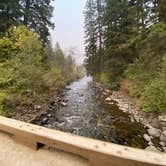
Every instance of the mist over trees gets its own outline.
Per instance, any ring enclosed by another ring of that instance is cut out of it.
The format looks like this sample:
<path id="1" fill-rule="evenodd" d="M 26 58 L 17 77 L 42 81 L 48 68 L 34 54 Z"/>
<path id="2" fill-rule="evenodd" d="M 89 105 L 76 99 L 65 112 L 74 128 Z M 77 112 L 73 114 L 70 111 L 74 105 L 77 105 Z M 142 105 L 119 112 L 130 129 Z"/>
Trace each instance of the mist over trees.
<path id="1" fill-rule="evenodd" d="M 84 13 L 85 15 L 85 45 L 86 57 L 85 64 L 87 71 L 97 79 L 111 88 L 116 89 L 121 88 L 140 100 L 144 110 L 148 111 L 165 112 L 166 104 L 166 64 L 165 62 L 166 56 L 166 1 L 165 0 L 87 0 Z"/>

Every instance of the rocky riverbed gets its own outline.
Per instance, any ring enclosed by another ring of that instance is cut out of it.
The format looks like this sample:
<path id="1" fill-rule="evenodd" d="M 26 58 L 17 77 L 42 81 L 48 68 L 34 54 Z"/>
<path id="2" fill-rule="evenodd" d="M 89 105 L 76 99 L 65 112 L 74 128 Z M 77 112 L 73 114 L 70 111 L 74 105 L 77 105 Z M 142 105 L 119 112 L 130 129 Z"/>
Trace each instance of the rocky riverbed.
<path id="1" fill-rule="evenodd" d="M 166 123 L 165 119 L 161 116 L 157 117 L 154 115 L 148 115 L 140 111 L 138 107 L 134 106 L 130 97 L 120 92 L 113 92 L 101 86 L 100 84 L 93 82 L 91 77 L 85 77 L 67 86 L 62 95 L 64 97 L 56 98 L 55 97 L 55 101 L 52 101 L 48 111 L 35 118 L 32 122 L 36 124 L 44 126 L 49 128 L 56 129 L 75 134 L 93 138 L 115 143 L 144 149 L 156 151 L 165 151 L 165 129 L 162 125 Z"/>
<path id="2" fill-rule="evenodd" d="M 14 118 L 30 123 L 33 123 L 50 128 L 60 130 L 71 133 L 84 136 L 102 140 L 115 143 L 149 150 L 154 151 L 166 152 L 166 117 L 164 116 L 141 112 L 140 108 L 134 105 L 132 99 L 127 95 L 121 92 L 117 91 L 111 91 L 107 89 L 100 84 L 93 81 L 91 77 L 86 77 L 74 82 L 67 87 L 60 95 L 56 94 L 51 97 L 49 101 L 40 105 L 36 105 L 20 111 L 18 110 Z"/>
<path id="3" fill-rule="evenodd" d="M 147 130 L 147 133 L 144 134 L 143 137 L 146 141 L 148 143 L 148 147 L 145 148 L 148 150 L 157 151 L 161 151 L 166 152 L 166 116 L 159 115 L 152 113 L 146 113 L 141 111 L 140 108 L 134 105 L 132 100 L 130 96 L 125 94 L 125 93 L 117 91 L 111 91 L 101 86 L 101 84 L 95 83 L 95 86 L 99 88 L 101 93 L 102 93 L 103 97 L 108 104 L 112 104 L 112 101 L 115 101 L 120 110 L 124 112 L 129 113 L 131 120 L 131 121 L 135 122 L 135 121 L 140 123 L 144 125 L 144 126 Z"/>

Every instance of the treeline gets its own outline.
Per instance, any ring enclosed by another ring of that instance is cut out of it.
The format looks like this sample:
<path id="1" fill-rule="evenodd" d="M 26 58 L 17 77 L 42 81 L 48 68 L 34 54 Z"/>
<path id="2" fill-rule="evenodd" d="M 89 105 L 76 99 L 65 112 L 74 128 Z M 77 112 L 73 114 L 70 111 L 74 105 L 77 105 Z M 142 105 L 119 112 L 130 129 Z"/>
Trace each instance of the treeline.
<path id="1" fill-rule="evenodd" d="M 46 48 L 42 46 L 42 42 L 38 38 L 38 34 L 34 33 L 28 29 L 24 26 L 19 26 L 17 27 L 11 27 L 0 40 L 0 114 L 2 115 L 11 116 L 17 109 L 17 107 L 23 109 L 28 107 L 32 107 L 36 104 L 44 103 L 49 98 L 56 95 L 66 84 L 80 76 L 79 74 L 81 70 L 76 66 L 74 61 L 70 55 L 65 55 L 59 45 L 58 43 L 54 49 L 48 44 Z"/>
<path id="2" fill-rule="evenodd" d="M 128 92 L 135 97 L 138 98 L 144 111 L 153 111 L 161 113 L 166 112 L 166 0 L 87 0 L 85 11 L 85 41 L 86 59 L 85 64 L 88 71 L 91 74 L 97 79 L 111 88 L 116 89 L 120 88 Z"/>
<path id="3" fill-rule="evenodd" d="M 13 25 L 17 26 L 20 25 L 24 25 L 30 29 L 38 33 L 40 39 L 44 45 L 48 43 L 49 35 L 49 27 L 54 29 L 54 24 L 50 20 L 52 16 L 53 11 L 53 7 L 50 3 L 54 0 L 7 0 L 3 1 L 0 1 L 0 36 L 3 36 L 7 29 L 11 27 Z"/>
<path id="4" fill-rule="evenodd" d="M 53 26 L 53 24 L 50 20 L 52 13 L 52 8 L 50 4 L 50 0 L 35 1 L 31 0 L 10 0 L 8 1 L 0 2 L 0 115 L 13 116 L 17 112 L 25 110 L 33 110 L 34 105 L 41 105 L 57 94 L 62 88 L 71 81 L 81 76 L 82 72 L 82 67 L 77 67 L 72 57 L 72 53 L 64 53 L 57 42 L 55 48 L 52 48 L 49 38 L 50 38 L 48 28 L 49 26 Z"/>

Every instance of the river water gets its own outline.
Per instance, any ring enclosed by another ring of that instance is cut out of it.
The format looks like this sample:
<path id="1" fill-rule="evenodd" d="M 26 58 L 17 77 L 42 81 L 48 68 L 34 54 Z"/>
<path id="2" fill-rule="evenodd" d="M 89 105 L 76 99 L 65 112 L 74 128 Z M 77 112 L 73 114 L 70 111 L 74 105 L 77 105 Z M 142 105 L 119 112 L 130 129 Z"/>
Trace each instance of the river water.
<path id="1" fill-rule="evenodd" d="M 147 132 L 143 125 L 139 123 L 132 121 L 129 114 L 122 112 L 118 107 L 114 101 L 112 104 L 107 104 L 105 103 L 101 93 L 97 87 L 95 87 L 93 81 L 91 77 L 86 76 L 74 82 L 67 86 L 63 93 L 63 99 L 67 104 L 67 106 L 61 106 L 56 110 L 52 110 L 46 115 L 47 119 L 45 117 L 45 121 L 43 124 L 43 117 L 37 120 L 36 123 L 43 126 L 75 134 L 97 139 L 115 143 L 128 146 L 140 148 L 145 148 L 148 146 L 146 142 L 142 136 Z"/>

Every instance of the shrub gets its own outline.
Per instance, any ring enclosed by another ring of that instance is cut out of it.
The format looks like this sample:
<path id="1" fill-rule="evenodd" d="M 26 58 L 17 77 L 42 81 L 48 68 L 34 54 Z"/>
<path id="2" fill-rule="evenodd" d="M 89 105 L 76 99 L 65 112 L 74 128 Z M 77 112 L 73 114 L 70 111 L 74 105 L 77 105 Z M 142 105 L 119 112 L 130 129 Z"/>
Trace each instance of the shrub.
<path id="1" fill-rule="evenodd" d="M 12 115 L 12 113 L 9 108 L 8 105 L 8 99 L 9 97 L 7 93 L 5 92 L 0 92 L 0 115 L 7 116 L 8 116 L 8 117 Z"/>
<path id="2" fill-rule="evenodd" d="M 166 80 L 161 80 L 157 79 L 153 81 L 149 84 L 145 86 L 145 92 L 143 94 L 143 110 L 146 111 L 152 111 L 160 113 L 166 113 Z"/>
<path id="3" fill-rule="evenodd" d="M 125 74 L 133 86 L 133 89 L 131 93 L 132 96 L 136 97 L 141 99 L 143 104 L 143 110 L 146 111 L 154 111 L 160 113 L 166 113 L 166 59 L 166 45 L 165 47 L 166 39 L 166 24 L 162 23 L 159 23 L 154 26 L 153 26 L 145 39 L 140 41 L 139 44 L 139 58 L 135 60 L 135 62 L 134 63 L 129 65 L 125 73 Z"/>

